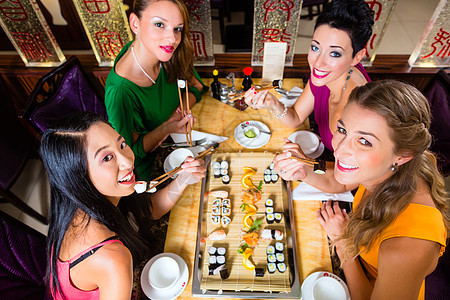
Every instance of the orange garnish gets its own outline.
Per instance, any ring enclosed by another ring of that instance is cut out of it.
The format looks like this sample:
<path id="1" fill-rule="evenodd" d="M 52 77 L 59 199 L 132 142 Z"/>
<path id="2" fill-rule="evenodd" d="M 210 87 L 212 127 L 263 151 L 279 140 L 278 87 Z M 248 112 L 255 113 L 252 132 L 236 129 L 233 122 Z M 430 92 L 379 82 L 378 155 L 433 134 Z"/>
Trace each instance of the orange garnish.
<path id="1" fill-rule="evenodd" d="M 252 233 L 245 234 L 243 237 L 243 240 L 250 246 L 256 246 L 258 242 L 258 234 L 254 232 L 250 232 Z"/>

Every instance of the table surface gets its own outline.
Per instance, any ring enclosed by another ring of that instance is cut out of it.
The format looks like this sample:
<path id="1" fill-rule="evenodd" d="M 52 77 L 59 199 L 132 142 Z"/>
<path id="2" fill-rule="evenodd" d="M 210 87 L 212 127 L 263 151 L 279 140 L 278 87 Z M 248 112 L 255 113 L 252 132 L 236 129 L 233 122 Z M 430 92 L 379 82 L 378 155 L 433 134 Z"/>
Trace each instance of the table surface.
<path id="1" fill-rule="evenodd" d="M 295 129 L 289 129 L 273 116 L 269 109 L 254 110 L 249 107 L 242 112 L 211 97 L 204 93 L 202 100 L 193 107 L 192 111 L 197 120 L 194 126 L 196 130 L 230 138 L 221 143 L 217 151 L 226 152 L 251 151 L 255 152 L 274 151 L 281 151 L 284 143 L 283 138 L 296 131 L 309 129 L 308 122 Z M 319 271 L 325 271 L 332 272 L 332 267 L 327 237 L 317 220 L 316 213 L 322 203 L 319 201 L 293 201 L 294 216 L 297 245 L 298 266 L 301 284 L 309 274 Z M 202 184 L 198 183 L 187 188 L 175 206 L 171 210 L 164 251 L 178 254 L 184 259 L 188 266 L 190 275 L 188 285 L 179 298 L 184 299 L 194 299 L 191 292 L 192 288 L 192 277 L 194 261 L 201 189 Z M 272 133 L 270 140 L 265 146 L 252 150 L 244 148 L 238 144 L 234 137 L 234 130 L 242 121 L 257 120 L 267 125 Z M 295 86 L 303 87 L 302 79 L 285 79 L 282 86 L 288 90 Z M 213 79 L 204 79 L 204 83 L 209 86 Z M 240 87 L 240 80 L 236 78 L 236 88 Z M 259 84 L 258 80 L 254 78 L 254 84 Z M 218 80 L 225 83 L 224 78 Z"/>

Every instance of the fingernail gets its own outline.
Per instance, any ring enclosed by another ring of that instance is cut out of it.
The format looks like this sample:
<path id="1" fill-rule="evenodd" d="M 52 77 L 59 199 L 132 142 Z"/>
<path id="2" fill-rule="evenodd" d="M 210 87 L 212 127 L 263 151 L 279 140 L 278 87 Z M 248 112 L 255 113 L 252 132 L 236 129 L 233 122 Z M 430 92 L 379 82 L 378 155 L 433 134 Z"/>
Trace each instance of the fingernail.
<path id="1" fill-rule="evenodd" d="M 257 91 L 254 91 L 254 94 L 257 94 Z"/>
<path id="2" fill-rule="evenodd" d="M 346 212 L 346 209 L 344 207 L 343 212 Z"/>

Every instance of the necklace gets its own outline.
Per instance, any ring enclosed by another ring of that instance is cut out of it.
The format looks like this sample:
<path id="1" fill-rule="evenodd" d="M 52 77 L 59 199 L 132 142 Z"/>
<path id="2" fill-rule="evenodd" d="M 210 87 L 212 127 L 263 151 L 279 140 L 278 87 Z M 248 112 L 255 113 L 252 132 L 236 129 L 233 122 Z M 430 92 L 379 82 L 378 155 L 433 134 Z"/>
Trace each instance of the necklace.
<path id="1" fill-rule="evenodd" d="M 137 58 L 134 51 L 134 47 L 132 44 L 131 49 L 132 53 L 135 60 L 135 61 L 139 67 L 140 69 L 147 77 L 153 84 L 155 84 L 155 80 L 153 80 L 153 79 L 142 67 L 137 59 Z M 348 81 L 348 78 L 347 79 Z"/>

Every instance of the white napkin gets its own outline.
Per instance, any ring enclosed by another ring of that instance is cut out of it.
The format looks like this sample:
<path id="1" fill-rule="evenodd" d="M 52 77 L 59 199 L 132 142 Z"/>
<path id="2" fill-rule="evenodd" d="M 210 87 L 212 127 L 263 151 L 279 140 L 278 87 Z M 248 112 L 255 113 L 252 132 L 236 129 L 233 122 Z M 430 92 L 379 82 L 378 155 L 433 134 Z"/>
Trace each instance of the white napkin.
<path id="1" fill-rule="evenodd" d="M 289 96 L 284 96 L 284 95 L 278 100 L 287 106 L 288 107 L 292 107 L 295 103 L 297 99 L 301 94 L 303 91 L 304 90 L 297 86 L 295 86 L 290 90 L 289 91 Z"/>
<path id="2" fill-rule="evenodd" d="M 201 144 L 207 144 L 220 143 L 229 138 L 227 137 L 219 136 L 207 133 L 201 132 L 192 129 L 191 133 L 192 141 L 194 141 L 202 139 L 206 137 L 206 141 Z M 169 134 L 175 143 L 179 143 L 186 142 L 186 134 L 174 133 Z"/>
<path id="3" fill-rule="evenodd" d="M 353 202 L 353 195 L 349 192 L 335 194 L 333 193 L 327 193 L 323 192 L 316 188 L 302 181 L 293 191 L 293 200 L 319 200 L 323 201 L 330 200 L 336 200 L 349 202 Z"/>

